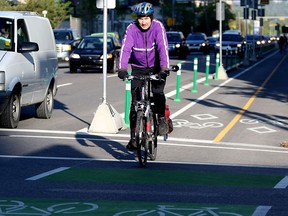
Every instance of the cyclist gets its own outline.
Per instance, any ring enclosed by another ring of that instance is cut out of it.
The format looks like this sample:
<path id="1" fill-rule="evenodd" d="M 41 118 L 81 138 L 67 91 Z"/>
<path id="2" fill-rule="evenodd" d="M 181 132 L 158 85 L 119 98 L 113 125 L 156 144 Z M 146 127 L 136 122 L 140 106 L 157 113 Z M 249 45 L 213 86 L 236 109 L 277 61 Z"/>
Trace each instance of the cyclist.
<path id="1" fill-rule="evenodd" d="M 287 39 L 285 35 L 281 36 L 280 36 L 278 43 L 280 52 L 281 54 L 284 50 L 285 51 L 287 44 Z"/>
<path id="2" fill-rule="evenodd" d="M 144 75 L 152 71 L 155 74 L 159 74 L 162 80 L 156 81 L 152 81 L 152 89 L 154 101 L 157 110 L 159 124 L 158 135 L 165 135 L 169 130 L 167 121 L 165 117 L 165 110 L 166 100 L 164 92 L 165 82 L 166 84 L 166 78 L 169 74 L 169 58 L 167 37 L 165 28 L 161 22 L 153 18 L 154 8 L 151 3 L 143 2 L 132 7 L 134 21 L 128 25 L 123 39 L 122 44 L 118 67 L 118 77 L 123 80 L 127 75 L 128 64 L 131 64 L 132 72 L 134 76 Z M 134 130 L 135 130 L 137 114 L 136 116 L 135 105 L 138 99 L 141 84 L 139 80 L 131 80 L 131 94 L 132 96 L 130 114 L 130 128 L 131 138 L 127 146 L 127 150 L 134 150 L 136 146 Z"/>

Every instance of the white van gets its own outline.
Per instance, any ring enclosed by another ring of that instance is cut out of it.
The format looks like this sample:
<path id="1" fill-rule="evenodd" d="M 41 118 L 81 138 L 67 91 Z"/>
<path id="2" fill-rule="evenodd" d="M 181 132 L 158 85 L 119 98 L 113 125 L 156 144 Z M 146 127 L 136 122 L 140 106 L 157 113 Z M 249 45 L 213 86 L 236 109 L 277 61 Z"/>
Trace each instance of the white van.
<path id="1" fill-rule="evenodd" d="M 56 80 L 58 69 L 58 64 L 55 41 L 52 29 L 48 19 L 40 16 L 33 12 L 0 11 L 0 101 L 0 127 L 11 128 L 17 128 L 20 119 L 21 107 L 35 104 L 36 113 L 37 117 L 42 118 L 49 119 L 52 114 L 54 103 L 54 97 L 57 91 L 57 84 Z"/>

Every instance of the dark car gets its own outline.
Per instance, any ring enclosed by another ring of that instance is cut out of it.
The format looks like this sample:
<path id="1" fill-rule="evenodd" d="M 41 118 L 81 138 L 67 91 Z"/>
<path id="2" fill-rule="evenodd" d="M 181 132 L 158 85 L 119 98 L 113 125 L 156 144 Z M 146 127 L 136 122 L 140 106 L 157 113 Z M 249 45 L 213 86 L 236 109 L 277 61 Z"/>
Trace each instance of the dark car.
<path id="1" fill-rule="evenodd" d="M 188 47 L 191 53 L 192 52 L 194 51 L 199 52 L 203 52 L 204 54 L 208 54 L 210 51 L 209 45 L 209 41 L 205 33 L 190 33 L 187 37 L 186 42 Z"/>
<path id="2" fill-rule="evenodd" d="M 181 59 L 186 59 L 187 55 L 189 54 L 189 50 L 184 36 L 182 32 L 174 31 L 168 31 L 167 33 L 166 31 L 168 41 L 169 55 L 172 56 L 176 56 Z"/>
<path id="3" fill-rule="evenodd" d="M 56 44 L 57 56 L 59 61 L 69 61 L 69 56 L 74 48 L 75 48 L 80 41 L 80 38 L 74 29 L 54 29 L 53 31 L 55 39 Z"/>
<path id="4" fill-rule="evenodd" d="M 259 47 L 266 44 L 267 42 L 267 38 L 266 40 L 265 36 L 261 35 L 257 35 L 247 34 L 245 38 L 245 43 L 248 45 L 253 45 L 253 43 L 257 46 L 255 47 Z"/>
<path id="5" fill-rule="evenodd" d="M 79 44 L 71 54 L 69 60 L 70 68 L 70 72 L 73 73 L 80 71 L 103 71 L 103 36 L 85 36 Z M 107 73 L 115 73 L 117 69 L 118 59 L 119 61 L 119 55 L 121 47 L 121 43 L 116 37 L 108 36 L 107 39 Z"/>
<path id="6" fill-rule="evenodd" d="M 222 54 L 236 54 L 240 56 L 241 57 L 243 57 L 245 52 L 245 46 L 244 39 L 241 35 L 237 34 L 223 34 L 222 37 Z M 220 45 L 220 41 L 218 40 L 215 47 L 215 54 L 218 53 L 219 53 Z"/>
<path id="7" fill-rule="evenodd" d="M 219 39 L 218 37 L 208 36 L 209 44 L 209 46 L 210 50 L 214 50 L 215 48 L 215 46 L 217 42 Z"/>

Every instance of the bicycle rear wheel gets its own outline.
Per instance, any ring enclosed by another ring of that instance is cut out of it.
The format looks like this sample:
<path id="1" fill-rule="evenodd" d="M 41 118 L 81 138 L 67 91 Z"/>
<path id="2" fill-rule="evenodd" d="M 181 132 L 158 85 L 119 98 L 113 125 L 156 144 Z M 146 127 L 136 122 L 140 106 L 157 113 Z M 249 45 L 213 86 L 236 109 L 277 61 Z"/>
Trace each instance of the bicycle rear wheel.
<path id="1" fill-rule="evenodd" d="M 137 118 L 135 131 L 135 135 L 137 146 L 137 154 L 139 163 L 141 167 L 145 167 L 147 162 L 148 152 L 147 136 L 146 129 L 146 122 L 145 118 L 144 113 L 143 111 L 138 111 L 137 114 Z"/>
<path id="2" fill-rule="evenodd" d="M 151 131 L 151 136 L 149 140 L 148 147 L 149 145 L 149 156 L 150 160 L 154 161 L 156 159 L 157 153 L 157 130 L 156 117 L 154 113 L 150 112 L 149 119 L 150 119 Z"/>

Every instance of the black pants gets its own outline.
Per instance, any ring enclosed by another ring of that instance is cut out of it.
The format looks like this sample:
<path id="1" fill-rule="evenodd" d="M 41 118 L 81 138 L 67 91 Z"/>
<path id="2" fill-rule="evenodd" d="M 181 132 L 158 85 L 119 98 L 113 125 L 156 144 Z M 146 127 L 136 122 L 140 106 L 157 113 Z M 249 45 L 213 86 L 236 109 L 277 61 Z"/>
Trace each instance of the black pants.
<path id="1" fill-rule="evenodd" d="M 156 111 L 159 117 L 163 117 L 165 116 L 165 112 L 166 98 L 164 92 L 165 85 L 166 83 L 166 79 L 161 81 L 155 80 L 151 81 L 151 87 L 153 96 L 153 100 L 156 108 Z M 130 120 L 131 138 L 134 134 L 134 130 L 136 126 L 136 122 L 137 114 L 135 108 L 135 107 L 137 103 L 141 98 L 141 81 L 139 80 L 132 80 L 131 83 L 131 94 L 132 98 L 130 112 Z M 132 68 L 132 75 L 137 76 L 142 75 L 149 74 L 152 70 L 154 74 L 159 72 L 159 71 L 152 69 L 154 68 L 144 69 Z"/>

